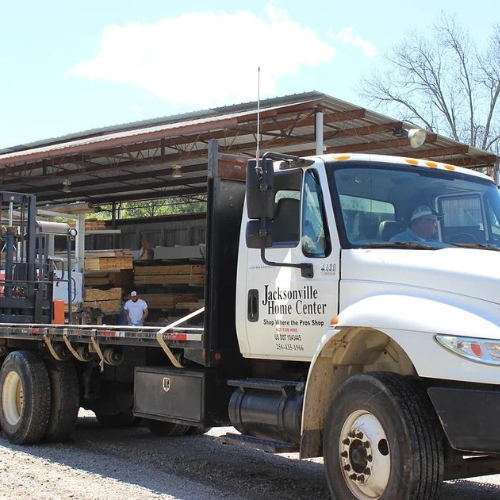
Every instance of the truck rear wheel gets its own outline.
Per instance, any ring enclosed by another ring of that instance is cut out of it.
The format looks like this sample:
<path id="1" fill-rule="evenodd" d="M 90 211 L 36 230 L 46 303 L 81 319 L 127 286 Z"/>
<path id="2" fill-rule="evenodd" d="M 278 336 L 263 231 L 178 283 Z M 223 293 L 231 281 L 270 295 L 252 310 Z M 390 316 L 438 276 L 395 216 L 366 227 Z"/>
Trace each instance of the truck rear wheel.
<path id="1" fill-rule="evenodd" d="M 41 440 L 45 433 L 49 420 L 51 405 L 51 394 L 49 377 L 44 362 L 38 354 L 30 351 L 14 351 L 7 356 L 0 371 L 0 423 L 3 431 L 9 442 L 17 444 L 35 443 Z"/>
<path id="2" fill-rule="evenodd" d="M 46 366 L 48 371 L 51 388 L 51 408 L 49 422 L 45 433 L 44 440 L 51 442 L 62 442 L 67 440 L 70 436 L 74 428 L 78 415 L 80 404 L 80 399 L 78 379 L 75 368 L 71 361 L 55 361 L 50 359 L 46 361 Z"/>
<path id="3" fill-rule="evenodd" d="M 188 431 L 190 426 L 168 422 L 149 419 L 145 419 L 146 425 L 148 428 L 154 435 L 162 437 L 175 437 L 185 435 Z"/>
<path id="4" fill-rule="evenodd" d="M 416 383 L 397 374 L 380 372 L 354 375 L 341 385 L 334 397 L 328 412 L 323 445 L 327 480 L 333 498 L 340 500 L 390 499 L 407 500 L 423 500 L 437 498 L 443 477 L 443 450 L 439 424 L 427 396 Z"/>

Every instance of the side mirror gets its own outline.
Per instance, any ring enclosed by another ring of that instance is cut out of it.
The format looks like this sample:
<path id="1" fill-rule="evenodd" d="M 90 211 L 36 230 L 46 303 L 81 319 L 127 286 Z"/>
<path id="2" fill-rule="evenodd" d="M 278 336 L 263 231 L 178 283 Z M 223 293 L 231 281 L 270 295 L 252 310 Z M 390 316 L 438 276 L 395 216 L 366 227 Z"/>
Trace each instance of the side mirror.
<path id="1" fill-rule="evenodd" d="M 274 176 L 273 161 L 269 159 L 264 162 L 260 161 L 258 166 L 256 160 L 249 160 L 247 164 L 246 181 L 247 214 L 249 219 L 259 219 L 263 217 L 270 220 L 274 215 Z M 262 196 L 265 198 L 263 202 Z"/>
<path id="2" fill-rule="evenodd" d="M 262 244 L 260 233 L 261 229 L 261 220 L 252 220 L 247 222 L 246 231 L 246 244 L 248 248 L 253 248 L 260 249 Z M 273 244 L 273 237 L 272 233 L 273 227 L 273 222 L 266 219 L 266 229 L 265 248 L 270 248 Z"/>

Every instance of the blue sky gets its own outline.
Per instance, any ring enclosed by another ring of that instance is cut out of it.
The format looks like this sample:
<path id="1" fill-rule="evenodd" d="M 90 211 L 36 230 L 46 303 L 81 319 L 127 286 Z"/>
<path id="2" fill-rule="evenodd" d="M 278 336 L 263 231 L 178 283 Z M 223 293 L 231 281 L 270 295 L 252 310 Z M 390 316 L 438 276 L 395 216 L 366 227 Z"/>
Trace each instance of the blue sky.
<path id="1" fill-rule="evenodd" d="M 6 147 L 112 125 L 255 100 L 257 96 L 257 66 L 261 66 L 261 98 L 279 96 L 316 90 L 353 103 L 363 105 L 354 89 L 362 76 L 375 68 L 384 69 L 383 56 L 412 29 L 423 32 L 443 11 L 453 14 L 478 44 L 486 43 L 493 23 L 500 22 L 499 0 L 475 0 L 472 8 L 466 2 L 421 0 L 414 2 L 311 0 L 194 1 L 148 0 L 137 1 L 89 0 L 82 2 L 26 0 L 22 2 L 4 2 L 0 11 L 0 148 Z"/>

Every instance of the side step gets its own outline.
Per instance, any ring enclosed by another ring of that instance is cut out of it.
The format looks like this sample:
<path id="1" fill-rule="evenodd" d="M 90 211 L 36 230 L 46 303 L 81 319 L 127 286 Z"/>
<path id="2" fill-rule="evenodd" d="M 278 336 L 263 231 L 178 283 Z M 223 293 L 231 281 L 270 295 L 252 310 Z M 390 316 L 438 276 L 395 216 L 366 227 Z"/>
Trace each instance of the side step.
<path id="1" fill-rule="evenodd" d="M 220 439 L 224 444 L 231 445 L 241 445 L 249 448 L 258 449 L 270 453 L 290 453 L 299 451 L 299 445 L 294 443 L 279 441 L 268 439 L 230 433 L 220 437 Z"/>
<path id="2" fill-rule="evenodd" d="M 281 392 L 285 394 L 292 392 L 303 393 L 305 389 L 305 383 L 303 382 L 288 381 L 269 379 L 239 379 L 235 380 L 228 380 L 226 385 L 231 386 L 238 387 L 243 390 L 246 388 L 260 390 L 277 392 Z"/>

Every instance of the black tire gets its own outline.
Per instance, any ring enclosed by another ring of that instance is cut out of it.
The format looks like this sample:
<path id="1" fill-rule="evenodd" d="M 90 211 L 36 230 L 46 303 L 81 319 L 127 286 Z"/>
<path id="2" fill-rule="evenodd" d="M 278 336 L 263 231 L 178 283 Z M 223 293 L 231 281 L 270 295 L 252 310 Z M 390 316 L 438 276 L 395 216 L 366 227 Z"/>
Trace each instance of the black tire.
<path id="1" fill-rule="evenodd" d="M 137 419 L 133 414 L 132 409 L 128 409 L 112 415 L 107 415 L 96 413 L 96 417 L 99 422 L 103 427 L 112 428 L 126 427 L 134 425 Z"/>
<path id="2" fill-rule="evenodd" d="M 50 381 L 44 362 L 37 353 L 29 351 L 14 351 L 7 356 L 0 371 L 0 424 L 4 434 L 9 442 L 17 444 L 27 444 L 39 442 L 44 435 L 49 421 L 51 402 Z"/>
<path id="3" fill-rule="evenodd" d="M 204 427 L 190 426 L 185 434 L 188 435 L 202 435 L 206 433 L 211 430 L 211 427 Z"/>
<path id="4" fill-rule="evenodd" d="M 45 433 L 44 440 L 50 442 L 63 442 L 69 439 L 74 429 L 77 418 L 80 405 L 80 396 L 78 378 L 74 365 L 71 361 L 65 361 L 63 362 L 50 359 L 45 362 L 48 371 L 51 388 L 51 408 L 49 422 Z"/>
<path id="5" fill-rule="evenodd" d="M 149 419 L 145 419 L 146 425 L 151 432 L 155 435 L 161 437 L 176 437 L 185 435 L 189 431 L 190 426 L 168 422 L 161 421 Z"/>
<path id="6" fill-rule="evenodd" d="M 332 498 L 339 500 L 357 500 L 371 498 L 382 500 L 428 500 L 438 498 L 443 476 L 443 445 L 440 425 L 426 394 L 415 381 L 396 374 L 384 372 L 374 372 L 353 376 L 344 382 L 335 394 L 328 412 L 323 443 L 326 475 Z"/>

